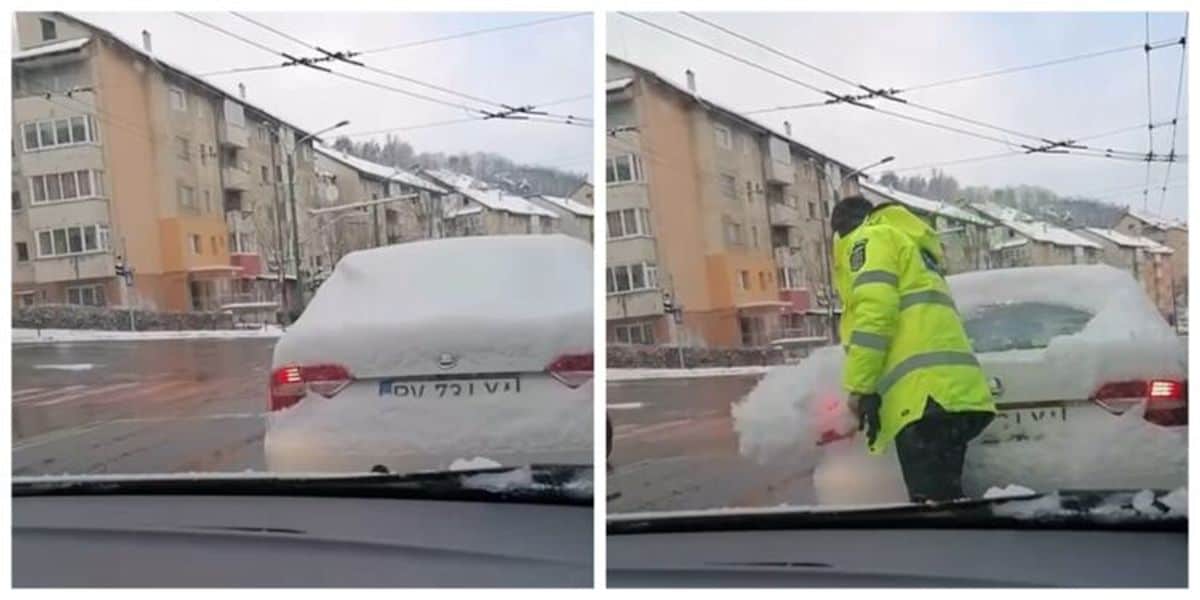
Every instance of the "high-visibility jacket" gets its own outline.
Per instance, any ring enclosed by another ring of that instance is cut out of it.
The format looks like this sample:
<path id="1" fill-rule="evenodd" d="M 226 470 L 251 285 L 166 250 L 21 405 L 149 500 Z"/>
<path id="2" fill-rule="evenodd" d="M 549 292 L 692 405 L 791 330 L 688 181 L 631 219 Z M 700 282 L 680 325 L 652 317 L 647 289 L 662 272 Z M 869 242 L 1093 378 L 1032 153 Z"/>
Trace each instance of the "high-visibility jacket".
<path id="1" fill-rule="evenodd" d="M 839 333 L 846 352 L 842 383 L 847 392 L 862 394 L 876 393 L 881 396 L 880 431 L 869 451 L 879 454 L 903 427 L 923 416 L 927 400 L 931 397 L 947 412 L 975 411 L 996 412 L 986 377 L 976 359 L 944 277 L 944 261 L 940 242 L 932 227 L 899 204 L 886 204 L 876 207 L 858 228 L 834 241 L 836 285 L 844 307 Z"/>

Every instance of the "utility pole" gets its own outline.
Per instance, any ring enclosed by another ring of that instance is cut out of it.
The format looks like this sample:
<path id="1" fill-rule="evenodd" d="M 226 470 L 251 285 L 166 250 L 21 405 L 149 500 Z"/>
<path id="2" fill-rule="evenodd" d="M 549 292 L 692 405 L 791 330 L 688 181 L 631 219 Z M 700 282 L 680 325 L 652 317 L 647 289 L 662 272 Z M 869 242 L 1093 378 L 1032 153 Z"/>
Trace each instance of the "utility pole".
<path id="1" fill-rule="evenodd" d="M 303 274 L 301 270 L 301 262 L 295 192 L 294 188 L 295 182 L 294 157 L 296 151 L 306 142 L 320 135 L 349 124 L 349 120 L 342 120 L 336 124 L 314 133 L 308 134 L 295 141 L 290 151 L 287 151 L 288 181 L 289 201 L 292 218 L 292 232 L 293 264 L 296 271 L 297 290 L 295 295 L 296 307 L 302 310 L 305 305 L 305 294 Z"/>

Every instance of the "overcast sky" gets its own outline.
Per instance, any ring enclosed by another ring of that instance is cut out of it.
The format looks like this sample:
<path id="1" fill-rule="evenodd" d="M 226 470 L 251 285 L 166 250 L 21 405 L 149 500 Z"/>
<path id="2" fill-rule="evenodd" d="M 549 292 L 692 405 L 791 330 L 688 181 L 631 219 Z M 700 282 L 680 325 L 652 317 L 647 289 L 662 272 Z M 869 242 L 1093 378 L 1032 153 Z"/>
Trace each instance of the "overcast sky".
<path id="1" fill-rule="evenodd" d="M 586 14 L 572 18 L 362 56 L 360 60 L 369 65 L 487 100 L 511 104 L 537 104 L 565 98 L 590 95 L 593 84 L 592 17 Z M 352 123 L 341 131 L 351 133 L 453 120 L 468 116 L 464 109 L 444 106 L 299 67 L 208 77 L 210 81 L 234 92 L 239 82 L 247 86 L 247 99 L 298 125 L 316 130 L 348 118 Z M 559 13 L 248 13 L 248 17 L 329 50 L 364 50 L 552 17 Z M 592 129 L 558 124 L 511 121 L 486 121 L 396 132 L 420 151 L 492 151 L 526 164 L 538 164 L 591 174 Z M 281 62 L 280 58 L 172 13 L 107 13 L 77 15 L 139 45 L 143 28 L 152 32 L 154 53 L 195 74 Z M 303 57 L 315 52 L 228 13 L 198 13 L 194 15 L 268 47 Z M 481 105 L 346 64 L 333 69 L 365 79 L 472 106 Z M 591 116 L 591 101 L 590 97 L 546 108 L 553 113 Z"/>
<path id="2" fill-rule="evenodd" d="M 703 13 L 702 17 L 843 77 L 877 87 L 903 87 L 1145 42 L 1144 13 L 856 13 L 765 14 Z M 1023 72 L 911 92 L 907 97 L 924 105 L 1021 132 L 1057 139 L 1088 136 L 1140 124 L 1143 128 L 1087 143 L 1146 153 L 1147 94 L 1145 53 L 1139 49 Z M 890 154 L 897 157 L 889 167 L 903 168 L 1004 152 L 1010 148 L 999 142 L 977 139 L 845 105 L 764 113 L 754 117 L 781 130 L 784 119 L 791 121 L 795 138 L 852 165 L 868 164 Z M 818 94 L 614 13 L 608 19 L 608 52 L 654 70 L 679 83 L 688 67 L 695 71 L 699 93 L 739 111 L 822 100 Z M 1116 204 L 1141 206 L 1146 163 L 1077 156 L 1025 155 L 942 167 L 965 185 L 1037 184 L 1064 194 L 1090 194 Z M 845 94 L 848 86 L 676 13 L 651 13 L 638 16 L 814 85 Z M 1181 52 L 1179 45 L 1151 52 L 1151 101 L 1154 121 L 1169 120 L 1175 115 Z M 1186 217 L 1186 163 L 1176 163 L 1171 169 L 1163 214 Z M 1184 32 L 1183 13 L 1151 14 L 1151 40 L 1178 39 Z M 877 106 L 1019 142 L 1025 140 L 886 102 Z M 1167 163 L 1152 164 L 1150 211 L 1158 210 Z M 1154 153 L 1170 151 L 1171 128 L 1155 129 Z M 1178 129 L 1175 152 L 1187 153 L 1186 121 Z M 1180 118 L 1187 116 L 1186 74 Z M 929 173 L 925 168 L 900 174 Z"/>

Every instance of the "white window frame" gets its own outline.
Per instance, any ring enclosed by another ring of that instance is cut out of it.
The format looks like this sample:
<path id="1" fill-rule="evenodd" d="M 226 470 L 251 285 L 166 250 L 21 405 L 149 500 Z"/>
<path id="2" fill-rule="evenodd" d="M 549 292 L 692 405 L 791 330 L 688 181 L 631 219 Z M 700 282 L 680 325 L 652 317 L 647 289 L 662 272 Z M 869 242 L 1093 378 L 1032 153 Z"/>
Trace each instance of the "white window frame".
<path id="1" fill-rule="evenodd" d="M 630 153 L 609 158 L 606 164 L 606 183 L 612 185 L 630 183 L 638 183 L 644 181 L 644 175 L 642 163 L 640 157 L 636 154 Z M 628 168 L 631 178 L 627 179 L 621 179 L 617 177 L 618 170 L 616 165 L 623 161 L 628 161 Z M 611 170 L 613 177 L 609 178 L 607 172 Z"/>
<path id="2" fill-rule="evenodd" d="M 67 287 L 65 293 L 67 304 L 77 306 L 91 306 L 102 307 L 107 305 L 107 300 L 103 284 L 89 284 L 85 285 L 71 286 Z M 83 293 L 86 291 L 91 292 L 93 303 L 84 302 Z M 71 292 L 77 292 L 79 302 L 71 302 Z M 97 298 L 104 302 L 96 303 Z"/>
<path id="3" fill-rule="evenodd" d="M 103 198 L 102 189 L 103 178 L 99 170 L 82 169 L 72 171 L 51 173 L 28 176 L 29 200 L 28 205 L 34 206 Z M 49 188 L 47 181 L 51 176 L 59 179 L 59 199 L 48 199 Z M 68 198 L 63 195 L 64 187 L 61 182 L 63 178 L 69 176 L 74 182 L 76 195 Z M 86 196 L 79 193 L 81 180 L 86 181 L 90 192 Z M 40 201 L 38 198 L 36 180 L 40 180 L 42 184 L 42 195 Z M 87 174 L 82 180 L 81 174 Z"/>
<path id="4" fill-rule="evenodd" d="M 188 247 L 191 255 L 202 255 L 203 245 L 203 239 L 201 235 L 194 233 L 188 233 Z"/>
<path id="5" fill-rule="evenodd" d="M 92 254 L 107 252 L 109 248 L 108 244 L 109 240 L 108 229 L 107 225 L 74 225 L 63 227 L 38 229 L 34 231 L 34 247 L 36 259 L 49 259 Z M 79 229 L 82 250 L 78 252 L 71 252 L 69 246 L 71 229 Z M 67 247 L 64 253 L 55 252 L 55 235 L 56 231 L 63 231 L 64 243 Z M 44 253 L 41 242 L 42 233 L 48 233 L 50 237 L 50 253 Z M 96 245 L 90 249 L 87 245 L 87 236 L 84 229 L 93 229 L 93 237 Z"/>
<path id="6" fill-rule="evenodd" d="M 752 284 L 749 270 L 739 269 L 738 274 L 739 289 L 743 291 L 749 291 Z"/>
<path id="7" fill-rule="evenodd" d="M 651 223 L 650 210 L 643 208 L 629 208 L 608 211 L 607 215 L 616 215 L 621 228 L 621 233 L 615 236 L 612 228 L 608 227 L 607 235 L 609 240 L 617 240 L 638 237 L 649 237 L 653 236 Z M 634 227 L 632 233 L 628 227 L 628 214 L 634 214 Z M 606 219 L 606 225 L 610 224 Z"/>
<path id="8" fill-rule="evenodd" d="M 732 132 L 729 127 L 722 124 L 714 124 L 714 140 L 716 145 L 720 148 L 728 150 L 733 150 L 733 141 Z"/>
<path id="9" fill-rule="evenodd" d="M 98 143 L 98 132 L 93 115 L 78 114 L 50 119 L 28 121 L 21 124 L 21 132 L 22 148 L 24 152 L 33 152 L 85 144 L 93 144 Z M 68 135 L 69 139 L 65 141 L 59 141 L 57 122 L 67 120 Z M 44 124 L 48 124 L 50 128 L 50 135 L 54 140 L 47 144 L 42 143 L 41 129 Z M 83 131 L 83 139 L 75 140 L 75 119 L 82 119 Z M 34 129 L 37 145 L 31 148 L 28 143 L 27 130 L 30 126 Z"/>
<path id="10" fill-rule="evenodd" d="M 196 204 L 195 188 L 181 183 L 177 185 L 177 199 L 180 207 L 184 207 L 193 210 L 197 210 L 198 208 Z M 184 201 L 185 194 L 184 193 L 185 190 L 189 192 L 187 196 L 191 199 L 187 202 Z"/>
<path id="11" fill-rule="evenodd" d="M 732 245 L 745 246 L 745 232 L 742 224 L 732 220 L 726 220 L 723 225 L 725 241 L 727 245 Z"/>
<path id="12" fill-rule="evenodd" d="M 606 269 L 606 295 L 611 296 L 641 292 L 659 289 L 656 264 L 648 261 L 641 261 L 627 264 L 609 265 Z M 640 267 L 643 274 L 643 287 L 633 287 L 633 267 Z M 623 269 L 626 274 L 626 279 L 629 285 L 628 289 L 619 289 L 617 274 L 617 269 Z M 608 291 L 610 286 L 612 291 Z"/>
<path id="13" fill-rule="evenodd" d="M 168 85 L 168 104 L 171 109 L 175 111 L 186 112 L 188 103 L 186 91 L 181 87 L 174 85 Z"/>
<path id="14" fill-rule="evenodd" d="M 636 323 L 616 325 L 614 328 L 614 337 L 617 343 L 635 345 L 655 345 L 654 326 L 652 322 L 639 322 Z M 635 330 L 640 332 L 642 341 L 634 343 L 632 333 Z M 622 333 L 624 337 L 622 341 Z"/>

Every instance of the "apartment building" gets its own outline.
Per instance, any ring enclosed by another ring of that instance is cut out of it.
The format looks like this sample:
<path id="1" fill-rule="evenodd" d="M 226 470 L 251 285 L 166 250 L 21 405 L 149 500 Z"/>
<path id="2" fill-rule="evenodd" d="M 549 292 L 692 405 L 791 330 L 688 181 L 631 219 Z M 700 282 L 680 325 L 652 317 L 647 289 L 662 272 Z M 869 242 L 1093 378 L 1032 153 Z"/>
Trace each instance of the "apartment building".
<path id="1" fill-rule="evenodd" d="M 310 256 L 310 266 L 316 274 L 329 273 L 343 255 L 356 250 L 444 236 L 445 206 L 448 200 L 449 189 L 408 171 L 375 163 L 332 148 L 317 145 L 315 167 L 320 186 L 318 208 L 322 211 L 314 216 L 310 232 L 315 250 Z M 395 199 L 391 202 L 372 203 L 384 199 Z"/>
<path id="2" fill-rule="evenodd" d="M 861 185 L 864 197 L 876 204 L 893 202 L 901 204 L 926 221 L 936 231 L 941 242 L 948 274 L 991 268 L 991 254 L 989 244 L 989 233 L 991 222 L 965 209 L 950 203 L 933 200 L 862 180 Z"/>
<path id="3" fill-rule="evenodd" d="M 537 206 L 555 213 L 559 232 L 580 239 L 593 244 L 594 229 L 593 224 L 594 212 L 591 206 L 567 197 L 562 197 L 540 194 L 525 196 L 525 199 Z"/>
<path id="4" fill-rule="evenodd" d="M 1101 245 L 1078 233 L 1035 219 L 1031 216 L 1012 208 L 988 202 L 979 202 L 968 205 L 971 210 L 992 223 L 988 234 L 991 268 L 1001 268 L 1080 264 L 1095 264 L 1100 262 Z"/>
<path id="5" fill-rule="evenodd" d="M 305 134 L 237 97 L 153 56 L 151 35 L 145 31 L 140 48 L 82 20 L 60 12 L 29 12 L 15 14 L 18 49 L 13 56 L 13 175 L 14 301 L 19 305 L 46 303 L 135 306 L 166 311 L 211 310 L 238 303 L 240 290 L 260 290 L 262 238 L 248 234 L 245 215 L 274 200 L 275 192 L 255 193 L 248 173 L 280 152 L 253 153 L 249 131 L 255 122 L 273 129 L 278 144 L 290 151 Z M 297 195 L 316 189 L 311 180 L 297 182 Z M 295 152 L 298 166 L 311 162 L 311 152 Z M 117 275 L 118 266 L 133 271 L 127 282 Z"/>
<path id="6" fill-rule="evenodd" d="M 560 232 L 559 216 L 554 212 L 541 207 L 525 198 L 511 194 L 468 175 L 447 170 L 420 170 L 418 175 L 450 190 L 443 205 L 443 235 L 447 237 L 477 235 L 545 234 Z"/>
<path id="7" fill-rule="evenodd" d="M 1103 263 L 1126 270 L 1141 284 L 1147 295 L 1165 318 L 1173 323 L 1177 310 L 1172 291 L 1171 257 L 1174 253 L 1173 249 L 1145 237 L 1127 234 L 1111 229 L 1089 227 L 1076 231 L 1101 245 L 1100 259 Z"/>
<path id="8" fill-rule="evenodd" d="M 719 347 L 760 346 L 798 334 L 828 334 L 830 303 L 834 301 L 828 282 L 828 213 L 836 196 L 857 193 L 857 179 L 841 177 L 852 170 L 780 133 L 703 97 L 697 90 L 695 73 L 688 71 L 684 85 L 611 55 L 607 62 L 607 298 L 608 340 L 613 343 L 660 344 Z"/>
<path id="9" fill-rule="evenodd" d="M 1186 306 L 1188 283 L 1188 229 L 1185 222 L 1166 218 L 1129 208 L 1111 228 L 1115 230 L 1130 235 L 1138 235 L 1148 238 L 1173 250 L 1170 256 L 1172 279 L 1175 290 L 1174 294 L 1180 298 L 1182 306 Z"/>

